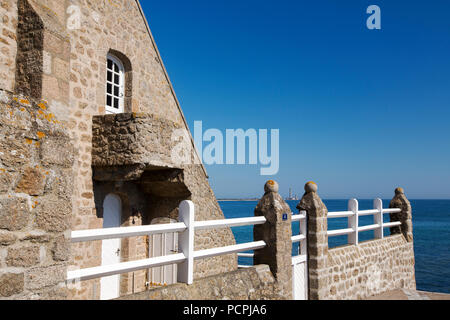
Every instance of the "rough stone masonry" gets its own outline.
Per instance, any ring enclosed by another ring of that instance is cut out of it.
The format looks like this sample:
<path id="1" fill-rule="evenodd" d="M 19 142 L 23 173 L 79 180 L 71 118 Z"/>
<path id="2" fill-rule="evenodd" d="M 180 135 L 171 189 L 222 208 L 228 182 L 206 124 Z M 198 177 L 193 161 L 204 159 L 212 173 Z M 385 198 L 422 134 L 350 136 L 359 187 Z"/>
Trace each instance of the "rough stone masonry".
<path id="1" fill-rule="evenodd" d="M 73 165 L 76 153 L 70 142 L 70 138 L 66 128 L 49 113 L 45 102 L 30 100 L 20 96 L 14 96 L 0 91 L 0 243 L 0 299 L 67 299 L 69 293 L 65 285 L 66 273 L 70 258 L 70 240 L 72 204 Z"/>
<path id="2" fill-rule="evenodd" d="M 372 240 L 356 245 L 349 245 L 332 249 L 328 249 L 327 220 L 328 211 L 318 194 L 318 186 L 311 182 L 305 185 L 305 194 L 296 208 L 307 211 L 308 221 L 308 261 L 309 283 L 309 300 L 348 300 L 363 299 L 375 295 L 397 289 L 416 289 L 414 263 L 415 265 L 412 229 L 412 221 L 411 206 L 402 188 L 396 189 L 395 196 L 390 204 L 390 208 L 399 208 L 403 211 L 398 214 L 391 214 L 391 222 L 398 221 L 402 223 L 400 227 L 391 228 L 391 236 L 381 239 Z"/>
<path id="3" fill-rule="evenodd" d="M 117 194 L 123 202 L 121 226 L 148 224 L 155 217 L 177 218 L 177 207 L 181 200 L 191 199 L 197 207 L 197 219 L 224 219 L 223 214 L 209 185 L 206 171 L 196 158 L 197 165 L 180 166 L 169 161 L 168 149 L 173 129 L 183 129 L 189 131 L 184 116 L 139 3 L 135 0 L 114 1 L 104 0 L 0 0 L 0 93 L 2 98 L 0 180 L 0 298 L 59 298 L 66 269 L 95 267 L 102 265 L 102 241 L 96 241 L 69 245 L 70 230 L 103 228 L 103 201 L 109 193 Z M 107 54 L 112 54 L 121 60 L 125 68 L 124 115 L 106 116 Z M 238 269 L 236 254 L 197 262 L 195 275 L 196 279 Z M 149 257 L 149 238 L 141 237 L 122 240 L 120 260 L 124 262 Z M 198 232 L 196 249 L 204 249 L 236 243 L 230 229 Z M 148 280 L 146 270 L 120 276 L 120 296 L 146 290 Z M 85 281 L 63 294 L 71 299 L 100 299 L 101 287 L 100 280 Z M 147 141 L 150 152 L 144 157 L 121 148 L 130 141 Z M 133 166 L 143 169 L 133 178 L 120 174 Z M 107 161 L 100 161 L 98 148 L 105 148 Z M 132 165 L 119 161 L 129 155 Z M 186 147 L 193 147 L 193 141 L 189 135 Z M 147 159 L 161 159 L 158 163 Z M 194 150 L 192 158 L 198 157 Z"/>

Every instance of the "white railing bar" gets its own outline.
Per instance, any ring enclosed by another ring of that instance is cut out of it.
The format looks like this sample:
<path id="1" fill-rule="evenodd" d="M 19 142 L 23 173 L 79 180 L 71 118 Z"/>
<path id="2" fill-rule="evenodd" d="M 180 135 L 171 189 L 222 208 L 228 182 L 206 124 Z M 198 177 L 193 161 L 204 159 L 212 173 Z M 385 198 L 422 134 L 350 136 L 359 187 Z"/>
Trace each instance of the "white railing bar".
<path id="1" fill-rule="evenodd" d="M 391 222 L 389 223 L 384 223 L 383 226 L 385 228 L 390 227 L 401 226 L 401 222 Z"/>
<path id="2" fill-rule="evenodd" d="M 256 242 L 247 243 L 241 244 L 228 246 L 224 247 L 207 249 L 194 252 L 194 259 L 201 259 L 224 255 L 236 253 L 252 250 L 264 248 L 267 244 L 263 241 L 258 241 Z"/>
<path id="3" fill-rule="evenodd" d="M 233 227 L 256 225 L 263 224 L 267 221 L 265 217 L 262 216 L 260 217 L 239 218 L 233 219 L 213 220 L 207 221 L 195 221 L 194 226 L 195 230 L 200 230 L 220 228 Z"/>
<path id="4" fill-rule="evenodd" d="M 379 226 L 381 225 L 375 224 L 371 224 L 373 225 L 370 225 L 358 227 L 358 231 L 361 232 L 367 231 L 374 230 L 381 227 Z"/>
<path id="5" fill-rule="evenodd" d="M 176 232 L 181 232 L 186 230 L 186 225 L 180 222 L 180 223 L 167 224 L 153 225 L 130 227 L 108 228 L 100 229 L 96 229 L 77 231 L 73 231 L 71 234 L 71 241 L 74 243 L 78 242 L 82 242 L 111 239 L 124 238 L 143 236 L 157 234 Z"/>
<path id="6" fill-rule="evenodd" d="M 402 210 L 399 208 L 393 208 L 389 209 L 384 209 L 382 210 L 383 214 L 390 213 L 400 213 Z"/>
<path id="7" fill-rule="evenodd" d="M 335 218 L 346 217 L 350 217 L 354 215 L 354 212 L 350 211 L 344 211 L 340 212 L 329 212 L 328 214 L 328 218 Z"/>
<path id="8" fill-rule="evenodd" d="M 347 235 L 355 231 L 351 228 L 348 228 L 346 229 L 332 230 L 327 232 L 328 236 L 330 237 L 343 235 Z"/>
<path id="9" fill-rule="evenodd" d="M 373 209 L 369 210 L 366 210 L 358 211 L 358 215 L 361 216 L 375 215 L 375 214 L 379 213 L 379 210 Z"/>
<path id="10" fill-rule="evenodd" d="M 121 263 L 117 264 L 83 269 L 72 271 L 67 271 L 67 281 L 82 281 L 94 279 L 109 276 L 121 274 L 143 270 L 151 268 L 165 265 L 176 264 L 182 262 L 187 259 L 183 253 L 178 253 L 178 254 L 156 257 L 148 259 Z"/>
<path id="11" fill-rule="evenodd" d="M 300 241 L 306 240 L 306 236 L 304 235 L 295 235 L 297 236 L 292 236 L 291 240 L 292 240 L 293 243 L 302 242 Z"/>
<path id="12" fill-rule="evenodd" d="M 306 214 L 295 214 L 297 215 L 292 215 L 292 222 L 294 222 L 301 221 L 306 219 Z"/>
<path id="13" fill-rule="evenodd" d="M 238 253 L 237 256 L 240 257 L 248 258 L 252 258 L 254 257 L 254 253 Z"/>
<path id="14" fill-rule="evenodd" d="M 238 265 L 238 268 L 250 268 L 254 266 L 251 265 Z"/>
<path id="15" fill-rule="evenodd" d="M 295 265 L 299 263 L 306 262 L 307 258 L 307 255 L 297 255 L 299 256 L 292 257 L 292 265 Z"/>

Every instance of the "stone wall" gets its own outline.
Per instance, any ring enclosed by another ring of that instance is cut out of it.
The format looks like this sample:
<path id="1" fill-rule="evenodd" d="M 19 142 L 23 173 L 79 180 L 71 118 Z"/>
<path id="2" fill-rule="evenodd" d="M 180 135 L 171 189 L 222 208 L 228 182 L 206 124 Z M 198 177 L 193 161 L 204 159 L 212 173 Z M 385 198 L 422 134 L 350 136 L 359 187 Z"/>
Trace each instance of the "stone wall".
<path id="1" fill-rule="evenodd" d="M 331 299 L 342 300 L 346 299 L 350 300 L 361 299 L 396 289 L 416 289 L 415 274 L 415 266 L 412 226 L 412 213 L 410 204 L 401 188 L 396 189 L 395 196 L 390 204 L 390 208 L 398 208 L 402 211 L 397 214 L 391 214 L 391 222 L 400 221 L 402 226 L 391 228 L 391 236 L 362 243 L 332 249 L 328 249 L 327 220 L 328 210 L 317 193 L 318 189 L 316 183 L 311 182 L 305 185 L 305 193 L 297 208 L 307 212 L 308 246 L 309 300 L 327 300 Z"/>
<path id="2" fill-rule="evenodd" d="M 329 293 L 326 299 L 340 300 L 361 299 L 382 293 L 398 289 L 416 289 L 414 263 L 414 254 L 413 243 L 407 242 L 402 235 L 395 235 L 383 239 L 370 241 L 361 243 L 357 246 L 348 246 L 329 250 L 328 256 L 327 287 L 329 287 Z"/>
<path id="3" fill-rule="evenodd" d="M 259 265 L 254 267 L 246 269 L 241 269 L 231 272 L 211 276 L 200 279 L 196 281 L 191 285 L 181 284 L 176 284 L 164 287 L 154 288 L 142 293 L 125 296 L 118 300 L 283 300 L 290 299 L 289 295 L 282 295 L 272 274 L 268 265 Z"/>
<path id="4" fill-rule="evenodd" d="M 0 0 L 0 29 L 0 89 L 10 92 L 22 93 L 47 100 L 46 110 L 64 124 L 77 150 L 72 167 L 75 172 L 72 188 L 74 198 L 72 220 L 73 230 L 102 228 L 103 219 L 97 211 L 100 207 L 96 204 L 92 166 L 92 116 L 105 114 L 106 94 L 106 57 L 110 52 L 122 58 L 126 66 L 126 111 L 149 114 L 157 118 L 172 121 L 177 127 L 188 130 L 184 116 L 139 3 L 135 0 L 115 1 L 104 0 Z M 207 176 L 202 164 L 183 167 L 186 182 L 192 190 L 191 198 L 197 206 L 199 219 L 224 218 L 207 180 Z M 73 245 L 71 263 L 74 268 L 87 268 L 101 265 L 101 241 Z M 209 259 L 199 263 L 197 278 L 238 268 L 235 255 L 218 259 Z M 98 279 L 82 283 L 81 289 L 71 291 L 71 297 L 77 299 L 98 299 L 100 291 Z M 229 229 L 216 238 L 209 232 L 200 232 L 198 246 L 223 245 L 235 242 Z M 158 208 L 173 209 L 166 216 L 175 216 L 174 207 L 163 199 L 156 201 Z M 158 153 L 159 134 L 155 132 L 153 136 L 147 137 L 155 142 L 155 153 Z M 192 138 L 189 133 L 186 145 L 193 146 Z"/>
<path id="5" fill-rule="evenodd" d="M 74 186 L 77 202 L 74 209 L 74 229 L 102 228 L 102 220 L 97 213 L 98 207 L 95 206 L 92 165 L 92 115 L 105 115 L 106 91 L 106 59 L 108 52 L 120 53 L 130 61 L 127 74 L 128 84 L 132 86 L 131 90 L 127 90 L 127 112 L 138 112 L 152 115 L 156 118 L 169 120 L 181 128 L 188 129 L 184 117 L 155 43 L 141 11 L 140 5 L 137 0 L 115 1 L 101 0 L 97 1 L 83 0 L 66 1 L 66 9 L 71 5 L 81 9 L 80 27 L 68 30 L 71 46 L 69 94 L 68 112 L 64 114 L 68 119 L 68 125 L 80 150 L 78 160 L 78 171 Z M 211 189 L 202 165 L 184 168 L 186 184 L 190 183 L 192 190 L 192 199 L 197 207 L 198 218 L 224 218 Z M 94 243 L 74 245 L 73 265 L 84 268 L 101 265 L 98 252 L 99 248 Z M 197 277 L 233 270 L 237 269 L 237 261 L 232 257 L 203 261 L 199 264 Z M 75 299 L 98 299 L 99 287 L 98 281 L 89 281 L 84 284 L 83 289 L 73 293 Z M 206 231 L 198 235 L 198 246 L 225 245 L 234 240 L 229 230 L 226 243 L 223 237 L 214 238 Z M 154 148 L 159 148 L 161 138 L 156 131 L 152 136 L 142 137 L 154 141 Z M 61 9 L 57 14 L 63 16 L 65 12 Z M 155 150 L 156 155 L 160 150 Z M 186 142 L 192 144 L 191 140 Z"/>
<path id="6" fill-rule="evenodd" d="M 150 114 L 140 113 L 127 113 L 118 115 L 94 116 L 93 121 L 92 162 L 94 169 L 94 180 L 100 181 L 104 184 L 110 181 L 120 181 L 135 182 L 143 193 L 142 200 L 147 203 L 147 207 L 141 211 L 147 224 L 154 218 L 167 217 L 178 220 L 178 206 L 182 200 L 192 200 L 195 205 L 195 221 L 220 219 L 224 218 L 221 210 L 205 178 L 201 164 L 195 164 L 195 154 L 191 148 L 182 148 L 178 151 L 185 152 L 188 157 L 187 163 L 177 161 L 178 157 L 173 157 L 173 150 L 177 151 L 177 145 L 183 146 L 183 136 L 176 135 L 179 130 L 183 131 L 184 127 L 176 122 Z M 228 255 L 195 262 L 195 279 L 237 269 L 237 255 Z M 195 249 L 198 250 L 235 244 L 234 237 L 230 229 L 196 231 Z"/>
<path id="7" fill-rule="evenodd" d="M 76 154 L 65 126 L 61 123 L 49 112 L 45 101 L 32 101 L 21 96 L 15 96 L 0 90 L 0 299 L 65 299 L 68 295 L 65 283 L 67 269 L 70 258 L 70 239 L 72 204 L 73 162 Z"/>

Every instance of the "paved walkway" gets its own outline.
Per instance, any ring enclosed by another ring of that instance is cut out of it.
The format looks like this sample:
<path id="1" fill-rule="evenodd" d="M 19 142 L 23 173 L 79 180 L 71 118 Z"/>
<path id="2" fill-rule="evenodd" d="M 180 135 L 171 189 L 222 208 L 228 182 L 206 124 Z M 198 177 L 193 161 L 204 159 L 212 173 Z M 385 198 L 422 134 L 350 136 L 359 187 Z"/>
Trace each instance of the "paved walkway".
<path id="1" fill-rule="evenodd" d="M 389 292 L 376 296 L 371 297 L 366 300 L 450 300 L 450 294 L 436 293 L 427 292 L 411 290 L 401 289 L 403 290 L 397 290 Z"/>

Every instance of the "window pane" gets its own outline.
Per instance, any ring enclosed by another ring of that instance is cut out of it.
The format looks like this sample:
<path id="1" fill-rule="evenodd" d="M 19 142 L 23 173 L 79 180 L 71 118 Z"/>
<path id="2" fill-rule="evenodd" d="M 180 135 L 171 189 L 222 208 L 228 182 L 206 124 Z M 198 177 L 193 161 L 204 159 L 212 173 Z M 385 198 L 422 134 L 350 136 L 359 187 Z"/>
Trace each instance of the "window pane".
<path id="1" fill-rule="evenodd" d="M 112 97 L 108 95 L 107 96 L 107 106 L 111 107 L 112 105 Z"/>
<path id="2" fill-rule="evenodd" d="M 114 83 L 116 84 L 120 84 L 119 75 L 116 75 L 115 73 L 114 78 Z"/>
<path id="3" fill-rule="evenodd" d="M 112 94 L 112 84 L 108 83 L 107 86 L 107 92 L 108 94 Z"/>
<path id="4" fill-rule="evenodd" d="M 107 64 L 107 68 L 111 70 L 112 70 L 113 62 L 112 61 L 108 59 Z"/>
<path id="5" fill-rule="evenodd" d="M 109 70 L 107 73 L 107 80 L 111 82 L 112 82 L 112 74 Z"/>
<path id="6" fill-rule="evenodd" d="M 114 108 L 119 109 L 119 99 L 118 98 L 114 98 Z"/>
<path id="7" fill-rule="evenodd" d="M 114 88 L 114 96 L 119 97 L 119 88 L 120 87 L 116 86 Z"/>
<path id="8" fill-rule="evenodd" d="M 115 72 L 119 72 L 119 69 L 118 65 L 114 63 L 114 70 Z"/>

